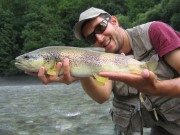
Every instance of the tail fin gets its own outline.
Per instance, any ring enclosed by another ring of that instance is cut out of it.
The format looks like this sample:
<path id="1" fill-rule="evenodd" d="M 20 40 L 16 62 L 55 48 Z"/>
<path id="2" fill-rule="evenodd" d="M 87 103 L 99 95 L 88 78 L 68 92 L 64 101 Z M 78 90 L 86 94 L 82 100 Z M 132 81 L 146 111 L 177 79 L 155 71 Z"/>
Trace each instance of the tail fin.
<path id="1" fill-rule="evenodd" d="M 156 69 L 158 65 L 159 56 L 158 55 L 154 55 L 154 57 L 153 55 L 147 63 L 146 61 L 146 65 L 148 69 L 154 72 Z"/>
<path id="2" fill-rule="evenodd" d="M 148 61 L 150 62 L 146 62 L 146 65 L 148 69 L 149 70 L 153 72 L 156 70 L 158 63 L 159 62 L 153 61 L 155 62 L 152 61 Z"/>

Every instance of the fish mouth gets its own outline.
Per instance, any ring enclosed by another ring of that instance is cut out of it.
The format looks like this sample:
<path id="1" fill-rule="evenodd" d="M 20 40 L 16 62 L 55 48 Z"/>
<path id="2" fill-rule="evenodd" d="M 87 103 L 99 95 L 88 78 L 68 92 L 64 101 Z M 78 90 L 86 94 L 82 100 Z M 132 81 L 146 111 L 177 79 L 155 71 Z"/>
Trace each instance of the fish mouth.
<path id="1" fill-rule="evenodd" d="M 15 66 L 20 69 L 26 71 L 27 69 L 27 67 L 25 66 L 23 66 L 25 65 L 19 62 L 15 62 Z"/>
<path id="2" fill-rule="evenodd" d="M 29 65 L 28 66 L 20 62 L 16 61 L 15 64 L 16 67 L 21 70 L 25 71 L 34 72 L 38 72 L 38 70 L 33 68 Z"/>

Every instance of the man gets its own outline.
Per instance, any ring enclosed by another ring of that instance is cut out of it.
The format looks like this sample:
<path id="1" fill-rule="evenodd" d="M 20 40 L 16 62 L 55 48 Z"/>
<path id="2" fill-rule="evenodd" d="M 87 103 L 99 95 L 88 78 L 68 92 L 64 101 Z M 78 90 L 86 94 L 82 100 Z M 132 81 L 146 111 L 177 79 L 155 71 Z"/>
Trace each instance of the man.
<path id="1" fill-rule="evenodd" d="M 108 72 L 101 72 L 100 75 L 109 77 L 111 80 L 103 86 L 98 86 L 95 82 L 93 78 L 76 78 L 71 76 L 69 70 L 69 60 L 65 59 L 63 63 L 57 63 L 57 76 L 46 76 L 44 68 L 40 68 L 38 76 L 45 84 L 56 81 L 69 84 L 76 80 L 80 80 L 83 88 L 88 95 L 98 103 L 102 103 L 109 99 L 112 91 L 114 95 L 113 102 L 113 106 L 110 113 L 115 124 L 115 135 L 120 135 L 124 134 L 131 135 L 135 132 L 142 132 L 143 127 L 151 127 L 152 129 L 151 134 L 154 135 L 158 134 L 159 135 L 169 134 L 178 135 L 180 130 L 180 98 L 175 98 L 180 96 L 180 80 L 179 76 L 180 68 L 180 62 L 178 59 L 180 56 L 180 34 L 167 25 L 161 22 L 151 22 L 129 29 L 125 30 L 121 27 L 119 25 L 117 18 L 103 10 L 92 7 L 81 13 L 79 20 L 75 25 L 74 29 L 75 37 L 82 40 L 85 40 L 98 47 L 104 48 L 106 52 L 113 53 L 123 53 L 126 55 L 131 55 L 136 59 L 143 61 L 155 60 L 158 64 L 155 73 L 147 70 L 143 71 L 141 76 L 139 75 Z M 64 71 L 64 76 L 58 76 L 58 71 L 63 67 Z M 137 91 L 140 91 L 148 94 L 143 94 Z M 157 96 L 150 96 L 155 95 Z"/>

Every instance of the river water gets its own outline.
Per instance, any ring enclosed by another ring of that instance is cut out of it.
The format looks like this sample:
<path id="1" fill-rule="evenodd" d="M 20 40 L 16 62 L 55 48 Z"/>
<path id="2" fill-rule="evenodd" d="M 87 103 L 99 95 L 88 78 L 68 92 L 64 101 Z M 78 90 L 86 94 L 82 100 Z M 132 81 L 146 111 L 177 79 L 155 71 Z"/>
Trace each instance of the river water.
<path id="1" fill-rule="evenodd" d="M 35 83 L 29 82 L 28 84 L 28 79 L 24 79 L 19 80 L 10 78 L 9 82 L 6 77 L 4 81 L 1 77 L 0 88 L 0 135 L 112 135 L 113 131 L 113 127 L 112 122 L 109 115 L 109 110 L 111 105 L 111 101 L 104 103 L 106 104 L 99 105 L 86 95 L 86 94 L 82 89 L 79 83 L 75 83 L 71 85 L 57 84 L 44 85 L 40 83 Z"/>
<path id="2" fill-rule="evenodd" d="M 26 76 L 20 77 L 6 77 L 4 78 L 0 77 L 0 135 L 113 135 L 113 124 L 110 117 L 109 112 L 111 105 L 111 99 L 105 103 L 100 105 L 91 99 L 83 90 L 81 86 L 78 82 L 67 86 L 68 85 L 57 83 L 53 84 L 43 85 L 40 81 L 35 78 L 31 78 Z M 149 130 L 144 130 L 146 135 L 148 135 Z"/>

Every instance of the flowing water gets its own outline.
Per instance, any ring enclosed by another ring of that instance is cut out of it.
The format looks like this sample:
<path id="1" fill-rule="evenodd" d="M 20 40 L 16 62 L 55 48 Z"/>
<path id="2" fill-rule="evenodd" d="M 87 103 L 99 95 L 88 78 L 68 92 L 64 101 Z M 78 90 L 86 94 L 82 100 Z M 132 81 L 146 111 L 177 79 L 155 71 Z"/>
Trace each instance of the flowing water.
<path id="1" fill-rule="evenodd" d="M 111 135 L 113 132 L 113 127 L 112 122 L 109 115 L 109 111 L 111 103 L 110 101 L 104 104 L 100 105 L 96 103 L 85 94 L 78 82 L 68 86 L 63 84 L 58 84 L 44 85 L 40 83 L 36 84 L 25 82 L 27 83 L 23 84 L 24 80 L 16 81 L 16 83 L 12 82 L 12 81 L 4 83 L 1 78 L 0 93 L 0 135 Z"/>
<path id="2" fill-rule="evenodd" d="M 36 79 L 23 76 L 24 77 L 14 77 L 0 78 L 0 135 L 113 135 L 113 124 L 110 117 L 109 112 L 111 105 L 111 100 L 103 104 L 99 105 L 89 97 L 87 95 L 83 90 L 81 86 L 78 82 L 67 86 L 68 85 L 58 83 L 54 84 L 47 85 L 43 85 L 40 81 Z M 145 130 L 145 135 L 149 134 L 147 130 Z"/>

